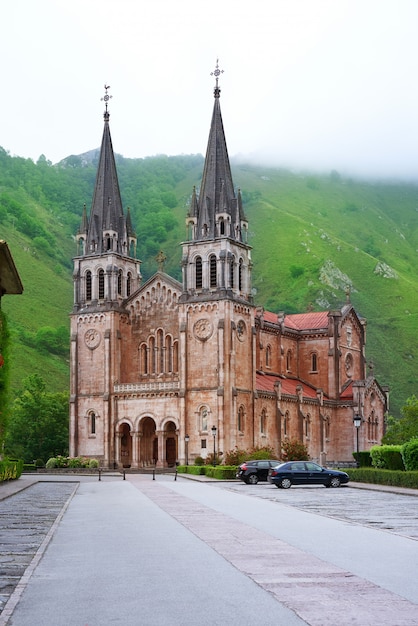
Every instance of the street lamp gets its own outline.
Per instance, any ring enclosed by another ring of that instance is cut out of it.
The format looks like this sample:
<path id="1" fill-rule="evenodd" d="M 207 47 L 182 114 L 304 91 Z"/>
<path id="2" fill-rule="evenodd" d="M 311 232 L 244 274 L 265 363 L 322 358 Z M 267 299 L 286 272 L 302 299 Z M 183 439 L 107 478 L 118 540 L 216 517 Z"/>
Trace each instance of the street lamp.
<path id="1" fill-rule="evenodd" d="M 213 438 L 213 466 L 217 465 L 216 464 L 216 436 L 217 430 L 216 426 L 213 425 L 211 429 Z"/>
<path id="2" fill-rule="evenodd" d="M 188 466 L 188 446 L 190 438 L 188 434 L 186 434 L 184 440 L 185 438 L 185 450 L 186 462 L 186 466 Z"/>
<path id="3" fill-rule="evenodd" d="M 356 429 L 356 460 L 357 466 L 358 468 L 360 464 L 359 461 L 359 429 L 361 425 L 362 421 L 361 415 L 357 414 L 354 414 L 353 422 Z"/>

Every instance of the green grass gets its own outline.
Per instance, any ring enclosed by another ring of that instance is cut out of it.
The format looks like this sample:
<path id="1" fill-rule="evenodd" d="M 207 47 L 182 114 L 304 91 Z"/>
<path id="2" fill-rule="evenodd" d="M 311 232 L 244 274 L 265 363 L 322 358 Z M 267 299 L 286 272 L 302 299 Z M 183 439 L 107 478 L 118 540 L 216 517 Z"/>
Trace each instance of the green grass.
<path id="1" fill-rule="evenodd" d="M 368 319 L 366 357 L 374 361 L 374 372 L 380 382 L 391 386 L 391 412 L 397 416 L 408 395 L 418 394 L 417 362 L 418 356 L 418 185 L 391 182 L 354 181 L 304 173 L 232 163 L 234 184 L 242 189 L 245 211 L 250 222 L 249 242 L 252 247 L 254 302 L 272 311 L 301 312 L 312 306 L 315 310 L 340 306 L 346 299 L 346 285 L 343 280 L 332 287 L 320 281 L 320 271 L 330 261 L 351 283 L 351 300 L 358 312 Z M 53 237 L 53 257 L 36 249 L 32 240 L 20 233 L 15 220 L 9 214 L 2 225 L 1 237 L 8 242 L 24 286 L 23 296 L 4 296 L 2 306 L 8 317 L 13 339 L 11 380 L 13 389 L 19 388 L 22 378 L 35 371 L 46 378 L 52 392 L 68 388 L 68 359 L 40 353 L 22 343 L 18 329 L 33 333 L 45 326 L 68 326 L 73 296 L 71 259 L 76 252 L 73 238 L 84 201 L 89 205 L 92 196 L 85 198 L 87 181 L 92 191 L 93 178 L 81 169 L 66 174 L 74 186 L 79 175 L 84 198 L 74 200 L 76 189 L 56 188 L 54 198 L 67 197 L 65 202 L 36 200 L 21 188 L 0 187 L 26 208 Z M 186 237 L 185 218 L 193 185 L 199 186 L 203 161 L 196 158 L 189 166 L 179 165 L 173 190 L 179 202 L 172 210 L 177 222 L 161 245 L 167 257 L 165 271 L 180 280 L 181 243 Z M 157 261 L 146 253 L 146 243 L 141 236 L 141 207 L 134 204 L 139 175 L 134 162 L 122 159 L 119 163 L 122 194 L 132 208 L 138 240 L 138 257 L 142 259 L 148 275 L 157 270 Z M 397 279 L 382 277 L 374 272 L 379 261 L 385 263 L 396 272 Z M 164 160 L 155 160 L 159 171 L 165 167 Z M 150 198 L 156 179 L 150 176 Z M 152 160 L 147 160 L 147 172 L 152 170 Z M 48 171 L 50 187 L 55 180 Z M 47 187 L 38 196 L 47 195 Z"/>

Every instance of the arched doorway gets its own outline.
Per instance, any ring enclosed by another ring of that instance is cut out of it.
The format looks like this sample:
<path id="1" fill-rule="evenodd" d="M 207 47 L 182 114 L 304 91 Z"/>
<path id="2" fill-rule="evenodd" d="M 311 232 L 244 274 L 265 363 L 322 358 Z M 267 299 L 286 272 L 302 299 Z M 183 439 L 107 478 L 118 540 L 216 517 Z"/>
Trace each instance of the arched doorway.
<path id="1" fill-rule="evenodd" d="M 120 428 L 120 454 L 122 466 L 125 468 L 131 467 L 132 459 L 132 443 L 131 430 L 129 424 L 123 423 Z"/>
<path id="2" fill-rule="evenodd" d="M 175 466 L 177 459 L 177 446 L 176 425 L 171 421 L 166 424 L 165 431 L 165 458 L 167 466 L 171 467 Z"/>
<path id="3" fill-rule="evenodd" d="M 158 442 L 156 434 L 156 425 L 154 421 L 151 417 L 145 417 L 141 423 L 140 455 L 140 462 L 142 466 L 156 465 L 158 459 Z"/>

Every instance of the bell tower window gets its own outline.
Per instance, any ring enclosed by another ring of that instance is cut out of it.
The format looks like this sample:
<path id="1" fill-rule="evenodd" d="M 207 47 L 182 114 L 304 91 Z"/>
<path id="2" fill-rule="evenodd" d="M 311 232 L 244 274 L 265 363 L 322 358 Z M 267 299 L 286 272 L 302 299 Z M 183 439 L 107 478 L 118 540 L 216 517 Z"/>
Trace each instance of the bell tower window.
<path id="1" fill-rule="evenodd" d="M 239 264 L 239 273 L 238 277 L 239 285 L 239 291 L 242 291 L 242 286 L 243 268 L 243 263 L 242 259 L 240 259 Z"/>
<path id="2" fill-rule="evenodd" d="M 211 254 L 210 259 L 210 287 L 213 288 L 217 286 L 217 265 L 216 256 Z"/>
<path id="3" fill-rule="evenodd" d="M 197 257 L 195 266 L 196 274 L 195 279 L 196 289 L 201 289 L 203 284 L 202 281 L 202 261 L 201 257 Z"/>
<path id="4" fill-rule="evenodd" d="M 91 271 L 87 271 L 85 276 L 86 286 L 86 299 L 87 301 L 91 301 L 92 297 L 92 276 Z"/>
<path id="5" fill-rule="evenodd" d="M 132 274 L 129 272 L 128 271 L 127 278 L 127 286 L 126 284 L 127 290 L 127 294 L 128 298 L 131 294 L 132 280 Z"/>
<path id="6" fill-rule="evenodd" d="M 121 295 L 122 293 L 122 272 L 121 268 L 118 272 L 118 283 L 117 287 L 118 295 Z"/>
<path id="7" fill-rule="evenodd" d="M 104 270 L 100 269 L 98 273 L 99 293 L 99 299 L 103 300 L 105 296 L 105 289 Z"/>
<path id="8" fill-rule="evenodd" d="M 234 273 L 235 259 L 233 255 L 230 261 L 230 286 L 233 290 L 234 286 Z"/>

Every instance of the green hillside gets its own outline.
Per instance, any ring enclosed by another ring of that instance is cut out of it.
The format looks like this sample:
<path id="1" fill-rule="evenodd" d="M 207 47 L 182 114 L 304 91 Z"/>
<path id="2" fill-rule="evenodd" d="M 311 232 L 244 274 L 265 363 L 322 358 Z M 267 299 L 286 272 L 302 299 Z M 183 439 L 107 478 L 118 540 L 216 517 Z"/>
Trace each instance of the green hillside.
<path id="1" fill-rule="evenodd" d="M 245 210 L 250 222 L 250 242 L 252 246 L 254 302 L 272 311 L 292 312 L 337 307 L 349 296 L 360 315 L 367 318 L 367 356 L 380 382 L 391 386 L 391 412 L 396 415 L 407 397 L 418 392 L 416 369 L 418 354 L 417 326 L 418 322 L 418 185 L 391 182 L 369 182 L 343 179 L 336 171 L 324 176 L 259 167 L 232 162 L 234 182 L 242 191 Z M 9 155 L 0 149 L 0 237 L 8 242 L 24 286 L 24 295 L 3 297 L 2 308 L 7 313 L 12 334 L 12 385 L 15 390 L 29 373 L 41 373 L 52 392 L 68 388 L 68 316 L 72 306 L 72 257 L 76 252 L 74 240 L 84 204 L 90 206 L 97 162 L 97 152 L 70 158 L 55 167 L 42 158 L 36 163 Z M 123 205 L 130 208 L 138 239 L 138 256 L 142 261 L 142 271 L 145 279 L 156 270 L 155 256 L 161 248 L 167 256 L 166 271 L 177 278 L 181 277 L 180 267 L 181 251 L 179 244 L 185 237 L 185 217 L 193 184 L 199 185 L 203 163 L 201 155 L 174 157 L 158 156 L 145 159 L 117 159 Z"/>

